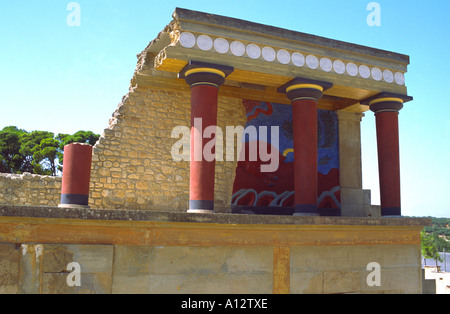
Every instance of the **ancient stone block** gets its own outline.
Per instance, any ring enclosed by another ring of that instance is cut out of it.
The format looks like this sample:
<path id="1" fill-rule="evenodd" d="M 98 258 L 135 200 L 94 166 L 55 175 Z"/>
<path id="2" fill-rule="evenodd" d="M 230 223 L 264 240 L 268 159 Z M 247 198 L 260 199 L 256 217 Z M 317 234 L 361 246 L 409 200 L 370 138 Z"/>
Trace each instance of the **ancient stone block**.
<path id="1" fill-rule="evenodd" d="M 0 244 L 0 294 L 13 294 L 18 292 L 19 265 L 21 251 L 20 250 L 20 246 L 13 244 Z"/>
<path id="2" fill-rule="evenodd" d="M 43 245 L 39 244 L 35 245 L 21 244 L 21 256 L 19 265 L 20 265 L 18 285 L 18 294 L 37 294 L 41 293 L 42 270 L 43 266 Z"/>
<path id="3" fill-rule="evenodd" d="M 111 292 L 112 276 L 113 246 L 100 245 L 74 245 L 54 244 L 50 245 L 46 244 L 44 248 L 44 264 L 42 278 L 42 293 L 48 294 L 59 293 L 78 293 L 76 294 L 89 293 L 102 294 Z M 67 269 L 69 264 L 73 262 L 78 263 L 80 267 L 80 286 L 72 286 L 68 285 L 67 278 L 73 269 Z"/>

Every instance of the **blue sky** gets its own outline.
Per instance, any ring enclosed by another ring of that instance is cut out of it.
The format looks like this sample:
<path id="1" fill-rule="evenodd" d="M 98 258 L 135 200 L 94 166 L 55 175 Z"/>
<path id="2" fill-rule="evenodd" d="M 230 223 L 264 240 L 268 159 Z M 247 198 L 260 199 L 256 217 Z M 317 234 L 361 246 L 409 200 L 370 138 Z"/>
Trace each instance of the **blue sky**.
<path id="1" fill-rule="evenodd" d="M 78 0 L 81 10 L 81 26 L 69 27 L 65 21 L 70 12 L 66 9 L 71 0 L 17 0 L 0 2 L 0 37 L 2 44 L 0 51 L 0 128 L 13 124 L 27 130 L 47 130 L 56 133 L 73 133 L 82 129 L 101 133 L 117 105 L 128 91 L 129 84 L 136 65 L 136 55 L 143 50 L 170 21 L 175 7 L 179 7 L 228 16 L 406 54 L 412 58 L 406 78 L 409 95 L 414 96 L 414 101 L 406 104 L 400 115 L 402 202 L 404 215 L 450 217 L 449 185 L 450 175 L 450 106 L 447 100 L 450 42 L 450 1 L 444 0 L 417 1 L 383 0 L 377 1 L 381 8 L 381 26 L 369 27 L 366 20 L 370 12 L 366 10 L 369 0 L 259 1 L 244 0 L 210 1 Z M 375 125 L 373 114 L 368 112 L 362 121 L 363 183 L 365 189 L 371 189 L 373 204 L 379 204 L 378 180 Z"/>

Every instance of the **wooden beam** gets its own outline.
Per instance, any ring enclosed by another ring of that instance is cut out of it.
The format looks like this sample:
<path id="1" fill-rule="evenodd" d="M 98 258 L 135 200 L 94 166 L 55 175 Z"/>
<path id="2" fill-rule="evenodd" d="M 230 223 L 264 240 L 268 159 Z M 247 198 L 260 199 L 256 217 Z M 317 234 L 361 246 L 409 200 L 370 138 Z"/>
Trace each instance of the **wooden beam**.
<path id="1" fill-rule="evenodd" d="M 278 93 L 276 87 L 270 86 L 253 86 L 239 83 L 239 82 L 228 81 L 220 88 L 218 96 L 269 102 L 290 105 L 291 103 L 285 94 Z M 189 93 L 190 89 L 184 80 L 168 77 L 162 77 L 154 75 L 147 75 L 137 74 L 133 80 L 133 83 L 139 86 L 143 86 Z M 320 109 L 331 110 L 340 110 L 349 106 L 353 106 L 359 103 L 359 101 L 355 99 L 346 99 L 326 95 L 321 99 L 319 100 L 318 107 Z"/>

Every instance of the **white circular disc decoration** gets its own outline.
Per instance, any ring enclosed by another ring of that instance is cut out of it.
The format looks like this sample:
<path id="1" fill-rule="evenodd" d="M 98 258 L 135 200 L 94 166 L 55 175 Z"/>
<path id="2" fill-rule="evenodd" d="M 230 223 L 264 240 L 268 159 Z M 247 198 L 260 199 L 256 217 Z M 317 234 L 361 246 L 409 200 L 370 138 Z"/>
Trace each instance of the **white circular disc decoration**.
<path id="1" fill-rule="evenodd" d="M 396 72 L 394 78 L 395 78 L 395 82 L 399 85 L 404 85 L 405 83 L 405 79 L 404 74 L 400 72 Z"/>
<path id="2" fill-rule="evenodd" d="M 216 51 L 223 54 L 228 52 L 229 48 L 229 44 L 227 40 L 223 38 L 217 38 L 214 42 L 214 47 Z"/>
<path id="3" fill-rule="evenodd" d="M 344 62 L 343 62 L 340 60 L 335 60 L 333 63 L 333 68 L 336 73 L 340 74 L 344 74 L 346 69 Z"/>
<path id="4" fill-rule="evenodd" d="M 180 42 L 182 46 L 183 47 L 188 48 L 192 48 L 195 46 L 196 40 L 195 36 L 192 33 L 188 32 L 183 32 L 180 36 Z"/>
<path id="5" fill-rule="evenodd" d="M 346 70 L 349 75 L 354 77 L 355 76 L 358 74 L 358 68 L 356 64 L 349 62 L 346 66 Z"/>
<path id="6" fill-rule="evenodd" d="M 317 69 L 319 66 L 319 59 L 316 58 L 318 57 L 311 55 L 310 55 L 306 57 L 306 64 L 309 68 L 313 69 Z"/>
<path id="7" fill-rule="evenodd" d="M 261 55 L 261 51 L 260 47 L 254 44 L 248 44 L 246 50 L 248 56 L 253 59 L 258 59 Z"/>
<path id="8" fill-rule="evenodd" d="M 389 70 L 384 70 L 383 72 L 383 76 L 384 80 L 388 83 L 392 83 L 394 81 L 394 77 L 393 73 Z"/>
<path id="9" fill-rule="evenodd" d="M 321 58 L 320 61 L 320 66 L 322 70 L 326 72 L 330 72 L 332 68 L 332 63 L 330 59 L 326 58 Z"/>
<path id="10" fill-rule="evenodd" d="M 359 73 L 361 76 L 362 77 L 366 79 L 370 77 L 371 73 L 371 72 L 368 66 L 364 65 L 361 65 L 359 68 Z"/>
<path id="11" fill-rule="evenodd" d="M 291 58 L 289 52 L 283 49 L 282 49 L 277 52 L 277 58 L 279 62 L 283 64 L 287 64 L 289 63 Z"/>
<path id="12" fill-rule="evenodd" d="M 309 68 L 313 69 L 317 69 L 319 65 L 319 63 L 318 58 L 312 55 L 308 55 L 306 58 L 306 63 Z"/>
<path id="13" fill-rule="evenodd" d="M 204 35 L 200 35 L 197 39 L 197 44 L 200 49 L 204 51 L 206 51 L 210 50 L 213 46 L 213 41 L 210 36 Z"/>
<path id="14" fill-rule="evenodd" d="M 294 52 L 292 55 L 292 62 L 298 67 L 302 67 L 305 63 L 305 58 L 302 54 L 298 52 Z"/>
<path id="15" fill-rule="evenodd" d="M 274 49 L 270 47 L 267 46 L 262 49 L 262 55 L 264 59 L 265 60 L 269 62 L 270 62 L 274 61 L 276 57 L 276 53 Z"/>
<path id="16" fill-rule="evenodd" d="M 381 80 L 383 76 L 382 72 L 379 68 L 375 67 L 371 69 L 371 75 L 374 80 L 379 81 Z"/>
<path id="17" fill-rule="evenodd" d="M 245 53 L 245 46 L 242 42 L 238 41 L 233 41 L 230 46 L 231 52 L 236 56 L 243 56 Z"/>

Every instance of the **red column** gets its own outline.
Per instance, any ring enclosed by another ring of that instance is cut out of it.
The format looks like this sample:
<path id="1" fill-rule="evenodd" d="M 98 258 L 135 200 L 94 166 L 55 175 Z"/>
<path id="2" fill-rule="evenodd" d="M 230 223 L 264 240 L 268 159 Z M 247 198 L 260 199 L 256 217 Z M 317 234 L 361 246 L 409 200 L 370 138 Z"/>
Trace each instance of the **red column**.
<path id="1" fill-rule="evenodd" d="M 203 139 L 204 132 L 207 127 L 211 127 L 215 128 L 217 124 L 217 110 L 218 88 L 210 85 L 198 85 L 191 88 L 191 150 L 190 173 L 190 212 L 197 212 L 206 210 L 211 211 L 214 209 L 214 191 L 215 169 L 215 160 L 211 161 L 207 161 L 203 155 L 203 150 L 207 140 Z"/>
<path id="2" fill-rule="evenodd" d="M 294 176 L 295 198 L 295 210 L 294 215 L 313 216 L 319 215 L 317 205 L 317 111 L 317 102 L 322 96 L 325 89 L 333 86 L 328 83 L 305 79 L 297 78 L 280 88 L 285 92 L 292 103 L 293 117 L 294 157 Z"/>
<path id="3" fill-rule="evenodd" d="M 399 112 L 403 107 L 403 99 L 395 97 L 380 97 L 369 101 L 370 109 L 375 112 L 376 120 L 377 143 L 378 155 L 379 177 L 380 190 L 381 212 L 381 216 L 401 216 L 400 166 L 399 153 L 399 137 L 398 118 Z"/>
<path id="4" fill-rule="evenodd" d="M 62 178 L 61 203 L 58 207 L 88 207 L 90 178 L 92 155 L 92 145 L 77 143 L 73 143 L 65 146 L 64 151 L 63 171 Z"/>
<path id="5" fill-rule="evenodd" d="M 317 206 L 317 105 L 315 100 L 297 100 L 292 102 L 293 109 L 294 161 L 294 175 L 295 197 L 295 214 L 303 214 L 318 215 Z"/>
<path id="6" fill-rule="evenodd" d="M 204 130 L 209 127 L 215 129 L 217 122 L 217 112 L 218 92 L 219 88 L 224 82 L 226 77 L 232 70 L 232 68 L 200 63 L 191 62 L 180 74 L 191 87 L 191 150 L 190 173 L 190 187 L 189 208 L 188 212 L 193 213 L 208 213 L 214 211 L 214 191 L 215 169 L 215 158 L 205 158 L 203 151 L 205 145 L 214 139 L 203 139 Z"/>

